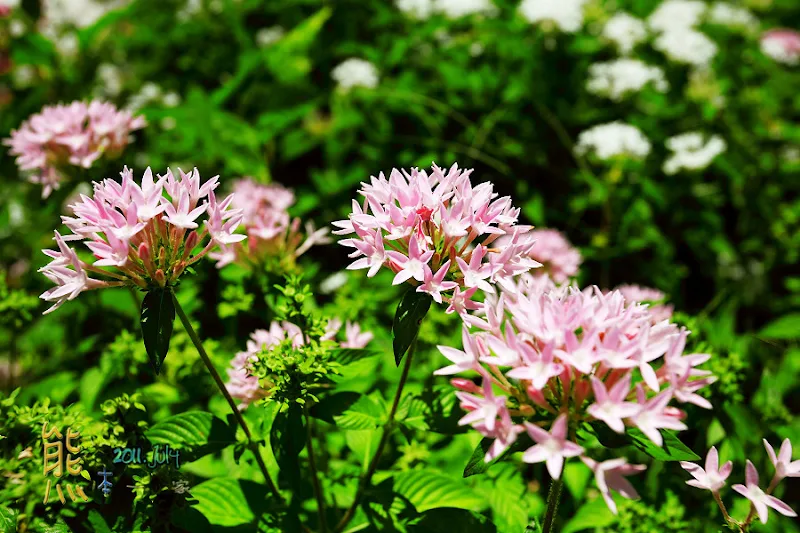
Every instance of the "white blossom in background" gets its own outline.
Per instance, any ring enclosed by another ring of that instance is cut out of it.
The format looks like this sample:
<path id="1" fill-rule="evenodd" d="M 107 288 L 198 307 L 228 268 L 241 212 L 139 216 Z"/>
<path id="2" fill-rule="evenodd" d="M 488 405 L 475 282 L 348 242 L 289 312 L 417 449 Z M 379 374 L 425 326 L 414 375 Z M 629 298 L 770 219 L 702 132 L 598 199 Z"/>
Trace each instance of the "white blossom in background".
<path id="1" fill-rule="evenodd" d="M 491 0 L 433 0 L 433 7 L 434 11 L 443 13 L 450 18 L 458 18 L 470 15 L 477 14 L 492 15 L 497 12 L 497 8 Z"/>
<path id="2" fill-rule="evenodd" d="M 23 36 L 27 31 L 27 27 L 25 23 L 21 20 L 17 19 L 12 19 L 8 26 L 8 30 L 10 35 L 15 38 L 19 38 Z"/>
<path id="3" fill-rule="evenodd" d="M 747 9 L 725 2 L 717 2 L 713 4 L 708 16 L 708 19 L 711 23 L 728 26 L 749 27 L 753 27 L 758 25 L 758 19 Z"/>
<path id="4" fill-rule="evenodd" d="M 726 143 L 722 137 L 714 135 L 705 140 L 704 135 L 699 132 L 689 132 L 666 139 L 666 147 L 674 153 L 664 162 L 663 171 L 668 174 L 675 174 L 682 169 L 691 170 L 700 170 L 705 168 L 720 154 L 726 150 Z"/>
<path id="5" fill-rule="evenodd" d="M 595 126 L 579 134 L 575 149 L 578 154 L 594 153 L 598 158 L 605 160 L 617 156 L 626 156 L 636 159 L 643 159 L 648 155 L 651 149 L 651 144 L 645 135 L 637 127 L 618 121 Z"/>
<path id="6" fill-rule="evenodd" d="M 697 66 L 708 65 L 716 55 L 718 47 L 711 39 L 701 32 L 691 29 L 665 31 L 654 41 L 654 47 L 665 54 L 668 58 L 676 62 Z"/>
<path id="7" fill-rule="evenodd" d="M 420 19 L 426 19 L 433 14 L 434 6 L 434 0 L 396 0 L 395 4 L 398 9 L 409 16 Z"/>
<path id="8" fill-rule="evenodd" d="M 774 60 L 789 65 L 796 65 L 800 63 L 800 33 L 787 29 L 774 29 L 764 33 L 761 38 L 760 47 L 762 52 Z"/>
<path id="9" fill-rule="evenodd" d="M 100 2 L 93 0 L 48 0 L 43 3 L 42 32 L 49 37 L 54 38 L 66 27 L 84 28 L 93 24 L 104 15 L 109 12 L 126 5 L 129 0 L 113 0 Z"/>
<path id="10" fill-rule="evenodd" d="M 640 60 L 624 58 L 608 62 L 593 63 L 589 68 L 589 79 L 586 86 L 588 91 L 594 94 L 606 96 L 616 101 L 620 100 L 626 95 L 640 90 L 649 84 L 659 92 L 666 92 L 669 87 L 662 69 L 658 67 L 648 65 Z"/>
<path id="11" fill-rule="evenodd" d="M 563 32 L 572 33 L 579 31 L 583 24 L 583 7 L 587 0 L 523 0 L 519 7 L 521 15 L 528 21 L 532 23 L 550 22 Z"/>
<path id="12" fill-rule="evenodd" d="M 79 38 L 75 32 L 69 32 L 56 39 L 55 44 L 56 49 L 63 57 L 70 58 L 76 57 L 80 48 Z"/>
<path id="13" fill-rule="evenodd" d="M 162 104 L 167 107 L 177 107 L 181 102 L 181 98 L 179 94 L 175 92 L 170 92 L 165 94 L 161 100 Z"/>
<path id="14" fill-rule="evenodd" d="M 344 61 L 332 70 L 331 76 L 337 84 L 341 90 L 347 90 L 358 86 L 368 88 L 375 88 L 378 84 L 379 79 L 378 72 L 375 66 L 368 61 L 357 58 L 351 58 Z"/>
<path id="15" fill-rule="evenodd" d="M 629 54 L 637 44 L 643 41 L 647 38 L 647 31 L 645 23 L 641 20 L 626 13 L 617 13 L 606 22 L 601 35 L 606 39 L 614 43 L 623 55 Z"/>
<path id="16" fill-rule="evenodd" d="M 319 289 L 322 294 L 331 294 L 335 292 L 346 284 L 349 278 L 347 271 L 340 271 L 333 274 L 323 280 L 319 285 Z"/>
<path id="17" fill-rule="evenodd" d="M 21 0 L 0 0 L 0 6 L 9 8 L 13 10 L 13 9 L 18 8 L 21 2 Z"/>
<path id="18" fill-rule="evenodd" d="M 112 98 L 112 99 L 121 93 L 123 86 L 123 77 L 122 70 L 114 64 L 108 63 L 102 63 L 97 68 L 96 75 L 98 79 L 99 85 L 96 96 L 102 96 Z"/>
<path id="19" fill-rule="evenodd" d="M 185 5 L 176 14 L 178 20 L 182 21 L 186 21 L 191 18 L 198 14 L 202 11 L 203 7 L 202 0 L 187 0 Z"/>
<path id="20" fill-rule="evenodd" d="M 659 5 L 651 14 L 648 18 L 648 24 L 651 29 L 660 32 L 669 32 L 677 30 L 684 30 L 694 28 L 701 20 L 707 8 L 706 4 L 700 0 L 666 0 Z"/>
<path id="21" fill-rule="evenodd" d="M 281 39 L 285 34 L 284 28 L 277 26 L 267 28 L 263 28 L 258 31 L 255 36 L 255 40 L 257 45 L 262 48 L 265 48 Z"/>

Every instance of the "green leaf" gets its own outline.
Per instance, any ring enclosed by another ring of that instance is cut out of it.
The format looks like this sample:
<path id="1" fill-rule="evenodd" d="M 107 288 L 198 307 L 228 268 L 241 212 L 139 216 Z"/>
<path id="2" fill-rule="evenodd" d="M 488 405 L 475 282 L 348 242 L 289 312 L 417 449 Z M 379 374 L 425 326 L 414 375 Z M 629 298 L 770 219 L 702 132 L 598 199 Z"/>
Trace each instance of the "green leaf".
<path id="1" fill-rule="evenodd" d="M 421 470 L 410 470 L 394 476 L 393 490 L 410 501 L 417 511 L 421 513 L 431 509 L 442 508 L 457 508 L 474 511 L 485 509 L 488 501 L 462 480 L 452 478 L 436 472 Z"/>
<path id="2" fill-rule="evenodd" d="M 187 462 L 195 460 L 203 456 L 220 450 L 236 442 L 235 431 L 222 420 L 207 412 L 201 411 L 188 411 L 168 418 L 156 424 L 146 431 L 145 435 L 151 444 L 168 444 L 172 447 L 182 450 L 181 457 L 181 462 Z"/>
<path id="3" fill-rule="evenodd" d="M 294 403 L 289 405 L 287 409 L 280 411 L 273 422 L 270 431 L 270 441 L 273 452 L 280 469 L 279 474 L 279 483 L 288 485 L 294 493 L 298 493 L 302 477 L 299 460 L 299 456 L 306 443 L 306 433 L 303 421 L 302 409 L 298 404 Z M 293 502 L 301 499 L 293 498 Z"/>
<path id="4" fill-rule="evenodd" d="M 392 326 L 393 342 L 393 347 L 396 364 L 399 365 L 403 357 L 417 337 L 422 320 L 427 313 L 433 300 L 429 294 L 417 292 L 415 287 L 411 287 L 406 292 L 398 305 Z"/>
<path id="5" fill-rule="evenodd" d="M 367 358 L 374 357 L 380 354 L 380 352 L 373 350 L 347 348 L 342 348 L 338 349 L 331 350 L 331 358 L 342 365 L 347 365 Z"/>
<path id="6" fill-rule="evenodd" d="M 331 424 L 336 424 L 335 417 L 341 416 L 357 402 L 363 395 L 359 393 L 351 391 L 345 391 L 326 395 L 316 404 L 309 410 L 309 414 L 313 417 L 324 421 Z"/>
<path id="7" fill-rule="evenodd" d="M 336 425 L 342 429 L 359 430 L 373 429 L 383 425 L 386 415 L 386 411 L 384 407 L 369 396 L 362 396 L 340 415 L 335 415 L 333 418 Z"/>
<path id="8" fill-rule="evenodd" d="M 175 316 L 175 310 L 170 288 L 150 290 L 143 299 L 141 309 L 141 327 L 144 343 L 152 366 L 156 374 L 160 374 L 160 369 L 167 354 L 172 333 Z"/>
<path id="9" fill-rule="evenodd" d="M 572 519 L 568 521 L 562 529 L 560 533 L 574 533 L 580 531 L 613 525 L 616 521 L 616 517 L 607 506 L 603 498 L 597 498 L 581 506 Z"/>
<path id="10" fill-rule="evenodd" d="M 91 530 L 95 533 L 112 533 L 112 531 L 109 527 L 105 520 L 97 510 L 93 509 L 89 511 L 87 518 L 88 522 L 92 525 Z"/>
<path id="11" fill-rule="evenodd" d="M 445 386 L 439 385 L 424 393 L 423 398 L 426 404 L 430 406 L 430 415 L 427 421 L 431 431 L 447 435 L 453 435 L 467 432 L 470 428 L 464 425 L 459 425 L 458 421 L 463 417 L 464 413 L 460 408 L 458 399 L 452 386 Z"/>
<path id="12" fill-rule="evenodd" d="M 15 533 L 17 529 L 16 524 L 16 512 L 12 510 L 5 507 L 0 507 L 0 533 Z"/>
<path id="13" fill-rule="evenodd" d="M 648 455 L 660 461 L 695 461 L 701 458 L 680 441 L 674 432 L 669 430 L 661 430 L 664 442 L 663 447 L 659 447 L 643 434 L 640 430 L 633 428 L 628 428 L 627 433 L 633 442 L 634 446 Z"/>
<path id="14" fill-rule="evenodd" d="M 216 478 L 204 482 L 191 489 L 191 496 L 198 501 L 194 508 L 202 514 L 212 525 L 230 527 L 253 523 L 257 516 L 252 509 L 256 507 L 260 512 L 264 506 L 264 501 L 267 497 L 266 488 L 255 483 L 229 478 Z"/>
<path id="15" fill-rule="evenodd" d="M 776 339 L 785 340 L 800 339 L 800 313 L 792 313 L 781 317 L 770 323 L 761 330 L 757 336 L 769 339 Z"/>
<path id="16" fill-rule="evenodd" d="M 430 407 L 418 396 L 410 395 L 406 395 L 402 400 L 398 408 L 395 419 L 410 429 L 415 429 L 425 431 L 429 429 L 428 421 L 431 415 Z"/>
<path id="17" fill-rule="evenodd" d="M 513 453 L 527 449 L 532 445 L 530 441 L 525 435 L 521 435 L 511 446 L 498 457 L 487 463 L 485 460 L 485 456 L 494 441 L 494 439 L 488 437 L 481 440 L 477 446 L 464 469 L 463 474 L 464 478 L 483 473 L 487 471 L 490 467 L 498 462 L 506 460 Z"/>

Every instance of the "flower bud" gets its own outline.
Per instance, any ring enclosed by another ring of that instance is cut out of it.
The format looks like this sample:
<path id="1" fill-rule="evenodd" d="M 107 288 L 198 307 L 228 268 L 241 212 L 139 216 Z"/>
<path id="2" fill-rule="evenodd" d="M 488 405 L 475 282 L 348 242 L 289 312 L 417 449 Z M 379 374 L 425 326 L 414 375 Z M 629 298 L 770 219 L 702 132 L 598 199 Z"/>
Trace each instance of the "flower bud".
<path id="1" fill-rule="evenodd" d="M 199 237 L 196 231 L 192 231 L 186 239 L 185 243 L 184 256 L 187 256 L 196 246 L 198 242 Z"/>
<path id="2" fill-rule="evenodd" d="M 155 280 L 158 284 L 159 286 L 164 287 L 166 279 L 165 276 L 163 269 L 157 269 L 154 276 Z"/>
<path id="3" fill-rule="evenodd" d="M 465 392 L 472 393 L 481 393 L 481 388 L 472 381 L 468 379 L 462 378 L 451 378 L 451 383 L 455 388 Z"/>
<path id="4" fill-rule="evenodd" d="M 164 261 L 166 256 L 166 250 L 164 246 L 161 246 L 159 250 L 158 259 L 159 264 L 163 264 Z"/>
<path id="5" fill-rule="evenodd" d="M 148 244 L 144 242 L 139 245 L 138 251 L 138 256 L 142 261 L 146 263 L 151 260 L 150 250 Z"/>
<path id="6" fill-rule="evenodd" d="M 527 404 L 523 404 L 519 406 L 519 408 L 520 414 L 525 417 L 529 417 L 536 413 L 533 407 Z"/>

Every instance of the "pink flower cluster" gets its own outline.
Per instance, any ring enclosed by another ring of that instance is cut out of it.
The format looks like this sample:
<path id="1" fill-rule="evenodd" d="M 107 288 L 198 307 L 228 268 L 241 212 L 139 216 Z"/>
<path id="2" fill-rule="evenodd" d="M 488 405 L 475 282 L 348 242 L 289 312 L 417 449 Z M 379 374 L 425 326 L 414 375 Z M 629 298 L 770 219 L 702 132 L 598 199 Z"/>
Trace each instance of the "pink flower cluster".
<path id="1" fill-rule="evenodd" d="M 21 170 L 30 172 L 30 182 L 42 184 L 44 199 L 59 186 L 70 166 L 89 169 L 97 159 L 104 155 L 109 158 L 117 157 L 128 144 L 131 132 L 144 127 L 146 123 L 142 116 L 134 117 L 129 111 L 119 110 L 112 104 L 94 100 L 88 104 L 76 101 L 68 105 L 47 106 L 27 120 L 3 142 L 10 147 L 11 154 L 17 156 L 17 164 Z"/>
<path id="2" fill-rule="evenodd" d="M 557 283 L 564 283 L 578 274 L 582 259 L 580 252 L 574 248 L 561 232 L 551 229 L 536 229 L 531 232 L 531 236 L 537 241 L 531 252 L 531 257 L 542 264 L 542 268 L 530 272 L 534 275 L 549 275 L 552 280 Z"/>
<path id="3" fill-rule="evenodd" d="M 213 253 L 211 257 L 218 261 L 217 266 L 221 268 L 233 262 L 252 263 L 261 263 L 268 258 L 293 261 L 314 245 L 330 242 L 327 228 L 315 230 L 312 224 L 306 223 L 305 232 L 300 230 L 300 218 L 290 218 L 288 210 L 295 202 L 294 193 L 278 184 L 261 184 L 249 178 L 234 181 L 233 190 L 234 198 L 232 206 L 242 211 L 242 225 L 246 232 L 248 239 L 246 244 L 235 244 L 223 246 L 218 252 Z"/>
<path id="4" fill-rule="evenodd" d="M 94 183 L 94 197 L 81 196 L 81 201 L 70 206 L 75 216 L 62 216 L 62 221 L 71 231 L 72 235 L 62 236 L 57 230 L 54 235 L 59 250 L 42 250 L 54 260 L 40 270 L 57 286 L 42 294 L 41 298 L 55 304 L 44 313 L 49 313 L 87 289 L 128 285 L 145 289 L 173 285 L 185 270 L 216 247 L 242 241 L 247 236 L 233 234 L 242 217 L 241 212 L 231 208 L 233 194 L 218 203 L 214 191 L 219 184 L 216 176 L 201 184 L 197 168 L 187 174 L 180 170 L 178 179 L 171 170 L 155 179 L 149 167 L 145 172 L 141 184 L 135 183 L 132 171 L 126 167 L 121 173 L 121 183 L 112 179 Z M 97 259 L 92 264 L 82 261 L 69 245 L 68 241 L 82 241 Z M 199 217 L 205 215 L 204 227 L 199 230 Z M 97 274 L 106 279 L 89 279 L 89 273 Z M 202 246 L 201 252 L 192 255 L 197 246 Z"/>
<path id="5" fill-rule="evenodd" d="M 695 368 L 710 358 L 704 354 L 683 355 L 688 332 L 666 321 L 655 322 L 647 306 L 627 301 L 619 290 L 606 294 L 597 288 L 581 291 L 573 287 L 555 287 L 551 282 L 532 285 L 517 284 L 516 292 L 487 297 L 480 314 L 466 315 L 463 333 L 463 351 L 440 345 L 439 350 L 452 364 L 435 372 L 441 376 L 474 371 L 482 380 L 482 387 L 464 377 L 452 380 L 466 415 L 459 423 L 470 425 L 494 441 L 484 460 L 489 461 L 501 454 L 525 431 L 536 444 L 523 454 L 523 462 L 546 462 L 550 475 L 559 478 L 565 458 L 585 455 L 585 450 L 575 442 L 575 432 L 583 423 L 603 423 L 614 432 L 623 433 L 627 427 L 636 427 L 658 446 L 664 445 L 660 429 L 685 430 L 684 412 L 669 404 L 674 400 L 711 409 L 711 404 L 696 392 L 716 380 L 709 372 Z M 623 495 L 633 491 L 620 477 L 640 470 L 616 459 L 599 465 L 587 457 L 583 458 L 599 477 L 598 482 L 611 509 L 615 510 L 607 488 L 613 488 Z"/>
<path id="6" fill-rule="evenodd" d="M 662 303 L 666 298 L 666 294 L 656 289 L 634 285 L 619 285 L 615 290 L 619 291 L 628 302 L 637 303 L 647 303 L 652 317 L 655 322 L 659 322 L 664 320 L 668 320 L 672 317 L 674 309 L 672 305 L 666 305 Z"/>
<path id="7" fill-rule="evenodd" d="M 750 511 L 744 521 L 735 520 L 728 513 L 720 497 L 719 492 L 732 472 L 732 462 L 728 461 L 720 467 L 718 453 L 715 447 L 710 448 L 705 461 L 705 468 L 690 462 L 681 462 L 681 466 L 695 478 L 685 482 L 690 486 L 711 491 L 727 522 L 746 532 L 756 513 L 762 523 L 767 524 L 769 507 L 786 516 L 794 517 L 798 515 L 786 503 L 771 495 L 780 482 L 787 477 L 800 477 L 800 461 L 792 461 L 792 446 L 788 438 L 784 440 L 777 455 L 768 441 L 764 438 L 763 443 L 775 470 L 772 480 L 766 490 L 760 488 L 758 472 L 752 462 L 747 459 L 745 473 L 745 484 L 736 484 L 732 488 L 751 502 Z"/>
<path id="8" fill-rule="evenodd" d="M 519 209 L 514 208 L 509 197 L 498 198 L 491 183 L 483 183 L 473 186 L 470 180 L 471 170 L 460 170 L 456 164 L 446 171 L 433 164 L 430 174 L 423 170 L 393 170 L 387 180 L 383 173 L 362 184 L 361 195 L 365 197 L 363 205 L 353 200 L 353 211 L 347 220 L 334 222 L 336 235 L 356 235 L 339 243 L 355 250 L 349 257 L 356 259 L 347 269 L 368 269 L 368 277 L 374 276 L 382 266 L 395 273 L 393 284 L 409 282 L 417 287 L 417 291 L 430 294 L 436 302 L 449 301 L 448 312 L 464 313 L 477 305 L 469 299 L 478 290 L 493 294 L 495 282 L 513 291 L 511 278 L 540 265 L 530 257 L 534 241 L 530 226 L 517 225 Z M 504 236 L 502 247 L 497 240 Z"/>
<path id="9" fill-rule="evenodd" d="M 304 345 L 305 341 L 299 327 L 289 322 L 280 322 L 272 321 L 269 330 L 259 329 L 252 333 L 245 350 L 236 354 L 228 370 L 229 382 L 226 386 L 232 397 L 240 401 L 238 408 L 242 411 L 250 404 L 262 398 L 269 396 L 269 383 L 260 383 L 258 378 L 250 373 L 249 364 L 256 360 L 260 352 L 271 349 L 286 340 L 291 340 L 293 347 Z M 348 321 L 346 325 L 345 340 L 340 343 L 341 348 L 364 348 L 372 339 L 374 335 L 370 332 L 362 332 L 359 325 Z M 326 335 L 322 340 L 334 340 L 342 325 L 341 320 L 334 319 L 329 322 Z"/>

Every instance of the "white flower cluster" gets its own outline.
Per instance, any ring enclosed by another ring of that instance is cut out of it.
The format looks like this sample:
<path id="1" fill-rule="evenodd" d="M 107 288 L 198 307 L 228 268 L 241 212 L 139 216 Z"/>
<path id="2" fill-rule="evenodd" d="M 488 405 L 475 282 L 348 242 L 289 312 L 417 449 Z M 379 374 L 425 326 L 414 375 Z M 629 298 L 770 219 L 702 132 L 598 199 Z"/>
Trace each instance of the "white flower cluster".
<path id="1" fill-rule="evenodd" d="M 760 41 L 761 52 L 778 62 L 789 65 L 795 65 L 800 64 L 800 33 L 792 30 L 780 29 L 773 29 L 763 34 Z"/>
<path id="2" fill-rule="evenodd" d="M 594 153 L 599 158 L 605 160 L 617 156 L 626 156 L 636 159 L 643 159 L 648 155 L 651 149 L 651 144 L 641 130 L 631 125 L 616 121 L 609 123 L 595 126 L 580 133 L 575 149 L 578 154 Z"/>
<path id="3" fill-rule="evenodd" d="M 623 55 L 629 54 L 637 44 L 643 41 L 647 38 L 647 29 L 643 21 L 626 13 L 617 13 L 607 21 L 602 31 L 602 36 L 606 39 L 614 43 Z"/>
<path id="4" fill-rule="evenodd" d="M 333 69 L 331 76 L 337 84 L 339 88 L 345 91 L 357 86 L 368 88 L 373 88 L 377 87 L 379 80 L 378 72 L 375 66 L 368 61 L 357 58 L 351 58 L 344 61 Z"/>
<path id="5" fill-rule="evenodd" d="M 147 82 L 142 85 L 139 91 L 130 97 L 126 108 L 132 111 L 136 111 L 150 104 L 154 103 L 162 105 L 165 107 L 175 107 L 181 104 L 181 96 L 174 92 L 164 93 L 161 87 L 152 82 Z"/>
<path id="6" fill-rule="evenodd" d="M 726 150 L 726 142 L 719 136 L 713 135 L 706 142 L 701 132 L 689 132 L 666 139 L 666 147 L 674 153 L 664 162 L 663 171 L 668 174 L 675 174 L 682 169 L 693 170 L 705 169 L 713 160 L 717 156 Z"/>
<path id="7" fill-rule="evenodd" d="M 49 37 L 56 38 L 63 29 L 69 27 L 84 28 L 93 24 L 107 13 L 128 3 L 127 0 L 116 0 L 101 2 L 93 0 L 49 0 L 43 3 L 44 9 L 42 23 L 42 32 Z"/>
<path id="8" fill-rule="evenodd" d="M 648 19 L 648 24 L 652 30 L 661 33 L 654 43 L 654 47 L 664 53 L 670 59 L 677 62 L 697 66 L 708 65 L 717 53 L 717 45 L 703 33 L 695 29 L 696 25 L 700 23 L 706 12 L 707 7 L 705 3 L 699 0 L 666 0 L 660 4 Z"/>
<path id="9" fill-rule="evenodd" d="M 550 22 L 563 32 L 572 33 L 579 31 L 583 24 L 583 7 L 587 0 L 523 0 L 519 7 L 521 15 L 528 21 L 532 23 Z"/>
<path id="10" fill-rule="evenodd" d="M 649 65 L 637 59 L 624 58 L 613 61 L 592 64 L 589 69 L 589 79 L 587 83 L 587 90 L 592 93 L 607 96 L 613 100 L 618 101 L 628 94 L 641 90 L 645 85 L 650 84 L 659 92 L 665 92 L 669 87 L 662 69 L 658 67 Z"/>
<path id="11" fill-rule="evenodd" d="M 746 28 L 758 26 L 758 19 L 747 9 L 725 2 L 717 2 L 712 6 L 707 19 L 712 23 L 720 25 Z"/>
<path id="12" fill-rule="evenodd" d="M 450 18 L 458 18 L 475 14 L 493 15 L 498 10 L 491 0 L 396 0 L 396 4 L 397 8 L 410 16 L 420 19 L 425 19 L 436 13 L 442 13 Z"/>

